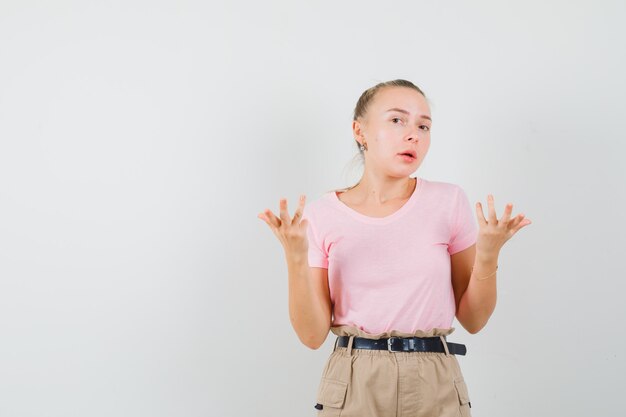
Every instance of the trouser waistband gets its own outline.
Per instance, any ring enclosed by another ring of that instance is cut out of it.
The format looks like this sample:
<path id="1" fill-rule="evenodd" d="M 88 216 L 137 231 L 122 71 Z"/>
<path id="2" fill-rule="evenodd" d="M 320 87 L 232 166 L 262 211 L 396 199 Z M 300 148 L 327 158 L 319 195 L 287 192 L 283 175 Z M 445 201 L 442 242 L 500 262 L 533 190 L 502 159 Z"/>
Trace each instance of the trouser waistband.
<path id="1" fill-rule="evenodd" d="M 357 337 L 353 337 L 353 341 L 352 348 L 359 349 L 387 350 L 391 352 L 437 352 L 446 353 L 445 343 L 450 354 L 465 355 L 467 350 L 465 345 L 457 343 L 447 342 L 445 336 L 437 337 L 407 337 L 409 338 L 396 337 L 373 339 Z M 350 336 L 338 336 L 336 342 L 335 347 L 348 347 Z"/>

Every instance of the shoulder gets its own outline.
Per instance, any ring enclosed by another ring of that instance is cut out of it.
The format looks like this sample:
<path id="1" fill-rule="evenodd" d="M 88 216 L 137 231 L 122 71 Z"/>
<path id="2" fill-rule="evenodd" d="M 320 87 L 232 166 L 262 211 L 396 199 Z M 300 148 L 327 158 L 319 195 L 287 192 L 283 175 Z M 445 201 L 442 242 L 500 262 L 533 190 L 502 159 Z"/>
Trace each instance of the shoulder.
<path id="1" fill-rule="evenodd" d="M 307 217 L 314 216 L 318 213 L 322 211 L 327 210 L 329 203 L 330 197 L 330 192 L 325 192 L 312 195 L 307 195 L 305 205 L 303 211 L 303 217 Z"/>
<path id="2" fill-rule="evenodd" d="M 437 190 L 451 192 L 455 192 L 459 189 L 461 189 L 461 186 L 457 184 L 449 182 L 422 179 L 423 183 L 426 187 L 431 188 Z"/>
<path id="3" fill-rule="evenodd" d="M 451 182 L 428 180 L 422 179 L 422 187 L 425 193 L 433 197 L 439 199 L 450 199 L 455 200 L 459 195 L 464 193 L 463 188 L 459 185 Z"/>

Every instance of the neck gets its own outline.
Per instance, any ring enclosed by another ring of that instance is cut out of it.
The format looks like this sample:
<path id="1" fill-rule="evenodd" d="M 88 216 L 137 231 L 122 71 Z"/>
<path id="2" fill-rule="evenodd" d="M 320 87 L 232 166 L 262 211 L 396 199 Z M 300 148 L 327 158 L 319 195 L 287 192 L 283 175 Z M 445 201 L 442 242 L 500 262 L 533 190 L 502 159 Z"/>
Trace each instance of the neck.
<path id="1" fill-rule="evenodd" d="M 411 177 L 397 178 L 378 178 L 364 175 L 358 185 L 354 187 L 364 204 L 381 205 L 394 200 L 407 200 L 412 194 L 416 185 L 416 179 Z"/>

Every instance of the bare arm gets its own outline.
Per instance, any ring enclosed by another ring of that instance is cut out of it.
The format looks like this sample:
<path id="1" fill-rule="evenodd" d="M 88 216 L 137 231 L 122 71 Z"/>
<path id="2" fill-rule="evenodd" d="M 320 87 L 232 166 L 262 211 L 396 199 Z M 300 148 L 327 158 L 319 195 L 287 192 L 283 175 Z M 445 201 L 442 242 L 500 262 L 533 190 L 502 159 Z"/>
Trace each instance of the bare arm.
<path id="1" fill-rule="evenodd" d="M 327 269 L 314 267 L 309 267 L 306 256 L 286 256 L 287 261 L 289 285 L 289 313 L 292 326 L 303 344 L 312 349 L 318 349 L 327 338 L 331 321 L 331 304 L 328 286 Z"/>
<path id="2" fill-rule="evenodd" d="M 456 304 L 456 317 L 461 324 L 469 333 L 474 334 L 478 332 L 484 327 L 495 310 L 497 295 L 495 275 L 485 280 L 479 280 L 475 278 L 490 275 L 496 268 L 498 259 L 497 255 L 493 257 L 482 257 L 476 253 L 476 244 L 451 256 L 452 283 L 454 291 Z"/>
<path id="3" fill-rule="evenodd" d="M 479 227 L 477 242 L 468 248 L 451 256 L 452 280 L 457 310 L 456 315 L 459 321 L 467 331 L 473 334 L 481 330 L 486 324 L 495 309 L 497 298 L 496 272 L 499 254 L 502 247 L 517 231 L 531 223 L 530 219 L 524 219 L 525 215 L 520 213 L 511 220 L 512 204 L 507 204 L 503 216 L 498 220 L 495 212 L 493 195 L 488 195 L 489 220 L 485 219 L 480 201 L 475 204 Z"/>
<path id="4" fill-rule="evenodd" d="M 305 202 L 304 194 L 300 199 L 300 203 L 292 219 L 288 216 L 286 199 L 280 199 L 280 218 L 276 217 L 268 208 L 257 216 L 267 223 L 283 245 L 288 272 L 289 302 L 289 312 L 291 324 L 302 343 L 314 350 L 318 348 L 325 342 L 330 328 L 332 310 L 328 284 L 327 268 L 308 267 L 308 244 L 307 231 L 308 221 L 301 218 Z"/>

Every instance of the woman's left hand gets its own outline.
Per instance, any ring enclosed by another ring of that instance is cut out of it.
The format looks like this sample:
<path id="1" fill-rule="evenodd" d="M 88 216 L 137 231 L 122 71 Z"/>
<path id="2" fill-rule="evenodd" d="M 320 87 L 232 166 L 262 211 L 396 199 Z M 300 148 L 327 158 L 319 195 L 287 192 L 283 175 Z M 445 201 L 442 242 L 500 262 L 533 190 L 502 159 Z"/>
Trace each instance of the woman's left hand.
<path id="1" fill-rule="evenodd" d="M 525 220 L 523 213 L 519 214 L 512 219 L 510 218 L 513 205 L 509 203 L 506 205 L 504 213 L 500 220 L 497 219 L 494 204 L 494 197 L 490 194 L 488 197 L 488 220 L 484 217 L 481 203 L 477 202 L 476 207 L 479 229 L 476 246 L 477 254 L 488 257 L 493 256 L 497 257 L 502 246 L 518 231 L 522 228 L 532 223 L 527 217 Z"/>

